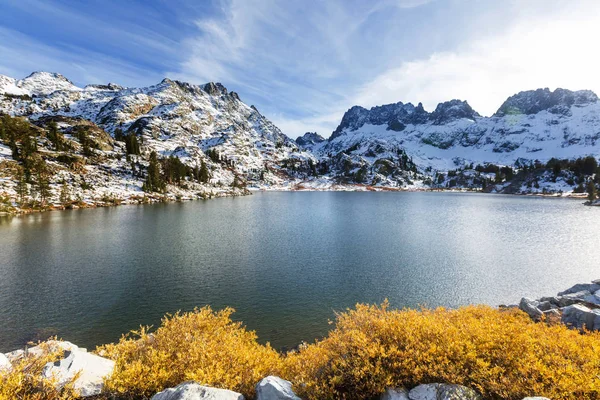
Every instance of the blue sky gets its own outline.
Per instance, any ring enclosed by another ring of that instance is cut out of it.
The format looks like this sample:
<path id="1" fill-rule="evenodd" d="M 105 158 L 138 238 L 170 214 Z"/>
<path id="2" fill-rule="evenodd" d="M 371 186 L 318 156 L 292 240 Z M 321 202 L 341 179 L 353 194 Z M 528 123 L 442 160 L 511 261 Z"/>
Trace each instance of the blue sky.
<path id="1" fill-rule="evenodd" d="M 439 102 L 455 98 L 466 100 L 483 115 L 491 115 L 507 97 L 519 91 L 541 87 L 600 90 L 600 0 L 280 0 L 114 1 L 2 0 L 0 8 L 0 74 L 21 78 L 36 70 L 59 72 L 78 84 L 115 82 L 127 86 L 145 86 L 159 82 L 164 76 L 200 84 L 215 80 L 238 92 L 244 102 L 255 105 L 292 138 L 310 130 L 329 136 L 347 109 L 356 103 L 367 107 L 396 101 L 422 103 L 430 111 Z"/>

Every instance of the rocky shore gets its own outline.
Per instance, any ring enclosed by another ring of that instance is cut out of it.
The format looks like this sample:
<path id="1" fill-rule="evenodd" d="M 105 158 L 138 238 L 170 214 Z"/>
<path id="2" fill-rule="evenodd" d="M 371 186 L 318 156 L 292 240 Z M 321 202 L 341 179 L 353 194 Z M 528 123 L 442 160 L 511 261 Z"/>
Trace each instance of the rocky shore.
<path id="1" fill-rule="evenodd" d="M 600 331 L 600 279 L 590 282 L 592 283 L 577 284 L 566 290 L 558 293 L 556 296 L 544 297 L 538 299 L 522 298 L 518 306 L 523 311 L 529 315 L 533 320 L 538 321 L 543 319 L 554 320 L 560 320 L 560 322 L 575 329 L 594 331 Z M 510 307 L 518 307 L 514 305 Z"/>
<path id="2" fill-rule="evenodd" d="M 69 384 L 80 398 L 88 397 L 97 399 L 112 398 L 103 391 L 106 380 L 115 370 L 115 361 L 104 357 L 102 352 L 95 354 L 67 341 L 50 340 L 39 345 L 2 354 L 0 352 L 0 379 L 2 374 L 13 370 L 26 357 L 47 354 L 58 354 L 58 359 L 45 365 L 41 371 L 41 377 L 48 380 L 56 387 L 61 388 Z M 518 308 L 538 323 L 561 323 L 570 328 L 585 331 L 600 331 L 600 278 L 589 283 L 578 284 L 553 296 L 536 299 L 522 298 L 519 305 L 500 306 L 500 308 Z M 388 388 L 379 398 L 384 400 L 483 400 L 483 397 L 471 388 L 451 383 L 425 383 L 412 388 Z M 155 400 L 241 400 L 245 398 L 240 392 L 205 386 L 200 382 L 188 381 L 156 393 L 150 399 Z M 259 400 L 301 400 L 296 394 L 292 383 L 276 376 L 266 376 L 255 384 L 255 398 Z M 542 400 L 547 398 L 541 397 L 527 397 L 523 400 Z"/>

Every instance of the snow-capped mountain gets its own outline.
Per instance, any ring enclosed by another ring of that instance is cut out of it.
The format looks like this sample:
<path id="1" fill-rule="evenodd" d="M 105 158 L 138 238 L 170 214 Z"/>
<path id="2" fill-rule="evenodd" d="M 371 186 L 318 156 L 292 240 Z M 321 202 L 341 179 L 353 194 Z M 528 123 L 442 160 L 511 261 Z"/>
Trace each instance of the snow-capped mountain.
<path id="1" fill-rule="evenodd" d="M 293 177 L 281 165 L 301 167 L 314 157 L 300 149 L 297 144 L 286 136 L 256 109 L 243 103 L 235 92 L 230 92 L 219 83 L 196 85 L 166 79 L 155 85 L 143 88 L 125 88 L 115 84 L 101 85 L 88 85 L 80 89 L 60 74 L 41 72 L 36 72 L 21 81 L 0 75 L 0 112 L 16 116 L 25 116 L 34 121 L 45 116 L 61 116 L 89 120 L 113 136 L 117 128 L 126 133 L 134 132 L 143 144 L 142 149 L 148 151 L 155 150 L 162 156 L 176 155 L 189 166 L 199 165 L 202 160 L 212 165 L 215 182 L 230 184 L 236 174 L 251 183 L 257 181 L 272 183 L 281 183 Z M 207 151 L 215 151 L 220 160 L 212 160 L 207 157 Z"/>
<path id="2" fill-rule="evenodd" d="M 69 80 L 60 74 L 47 72 L 34 72 L 25 78 L 20 80 L 0 75 L 0 93 L 7 93 L 17 95 L 22 95 L 37 96 L 46 95 L 58 90 L 71 91 L 75 91 L 80 90 Z"/>
<path id="3" fill-rule="evenodd" d="M 315 132 L 308 132 L 301 136 L 296 139 L 296 143 L 303 148 L 310 147 L 312 147 L 317 144 L 324 142 L 326 139 L 317 133 Z"/>
<path id="4" fill-rule="evenodd" d="M 587 156 L 600 157 L 600 102 L 594 92 L 544 89 L 521 92 L 507 99 L 492 117 L 482 117 L 465 101 L 453 100 L 439 104 L 431 113 L 422 106 L 399 102 L 367 109 L 356 105 L 346 112 L 337 128 L 327 140 L 315 132 L 308 132 L 294 141 L 288 137 L 255 108 L 242 102 L 237 94 L 218 83 L 197 85 L 166 79 L 155 85 L 141 88 L 127 88 L 114 83 L 79 87 L 58 73 L 36 72 L 22 80 L 0 75 L 0 114 L 25 117 L 41 132 L 37 139 L 42 158 L 55 168 L 54 183 L 63 182 L 87 188 L 91 178 L 103 196 L 141 192 L 151 153 L 156 152 L 162 161 L 174 156 L 192 170 L 206 165 L 211 179 L 202 181 L 189 176 L 170 191 L 185 195 L 209 192 L 215 196 L 243 183 L 251 187 L 284 189 L 295 188 L 317 189 L 359 187 L 427 188 L 456 187 L 517 192 L 554 191 L 570 192 L 590 180 L 575 171 L 555 167 L 552 175 L 545 164 L 553 158 L 572 160 Z M 49 145 L 49 124 L 55 124 L 65 136 L 72 153 L 66 155 Z M 0 164 L 13 162 L 16 147 L 0 141 Z M 0 193 L 16 193 L 14 178 L 0 175 Z M 126 150 L 124 137 L 135 137 L 140 144 L 140 156 Z M 95 142 L 95 151 L 85 151 L 88 133 Z M 86 167 L 74 173 L 71 163 L 78 158 Z M 14 171 L 12 163 L 5 170 Z"/>
<path id="5" fill-rule="evenodd" d="M 509 98 L 492 117 L 483 117 L 473 110 L 466 101 L 453 100 L 439 104 L 432 113 L 425 111 L 422 104 L 398 103 L 374 107 L 369 110 L 359 106 L 353 107 L 346 112 L 340 124 L 327 142 L 306 146 L 323 160 L 342 154 L 347 158 L 350 172 L 363 168 L 367 169 L 366 181 L 378 175 L 392 185 L 396 179 L 390 174 L 378 174 L 377 164 L 384 160 L 388 165 L 385 171 L 395 170 L 399 172 L 405 168 L 401 165 L 406 157 L 417 166 L 414 178 L 420 175 L 432 178 L 438 173 L 467 168 L 474 164 L 492 164 L 515 167 L 531 164 L 537 161 L 544 163 L 552 158 L 569 159 L 587 156 L 600 157 L 600 103 L 597 96 L 591 91 L 579 91 L 538 89 L 519 93 Z"/>

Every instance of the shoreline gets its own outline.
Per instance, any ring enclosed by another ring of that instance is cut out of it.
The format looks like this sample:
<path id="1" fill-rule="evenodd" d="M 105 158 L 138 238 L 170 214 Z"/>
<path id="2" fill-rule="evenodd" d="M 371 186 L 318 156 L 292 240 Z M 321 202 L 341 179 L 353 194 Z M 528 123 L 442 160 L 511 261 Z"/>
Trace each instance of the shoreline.
<path id="1" fill-rule="evenodd" d="M 206 196 L 195 195 L 185 196 L 176 195 L 172 193 L 162 194 L 145 193 L 144 195 L 131 197 L 123 199 L 116 198 L 109 201 L 98 200 L 93 202 L 85 201 L 72 201 L 69 205 L 59 204 L 51 204 L 42 208 L 27 208 L 23 209 L 13 206 L 14 212 L 0 211 L 0 217 L 21 216 L 39 213 L 70 210 L 114 207 L 126 205 L 139 205 L 165 203 L 174 203 L 203 200 L 209 200 L 230 197 L 239 197 L 251 195 L 256 192 L 376 192 L 380 193 L 389 192 L 456 193 L 468 193 L 513 196 L 549 198 L 577 200 L 586 200 L 582 205 L 591 206 L 600 206 L 600 201 L 590 205 L 585 194 L 511 193 L 500 193 L 484 192 L 479 189 L 453 189 L 380 187 L 357 184 L 343 184 L 320 188 L 300 187 L 302 183 L 284 187 L 274 187 L 270 188 L 260 187 L 249 187 L 239 193 L 235 191 L 229 192 L 214 192 Z"/>

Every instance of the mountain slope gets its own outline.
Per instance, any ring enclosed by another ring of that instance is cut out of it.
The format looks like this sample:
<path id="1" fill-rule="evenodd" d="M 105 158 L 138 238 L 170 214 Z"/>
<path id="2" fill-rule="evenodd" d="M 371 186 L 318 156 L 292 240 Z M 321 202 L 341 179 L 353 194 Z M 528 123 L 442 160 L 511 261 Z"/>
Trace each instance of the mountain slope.
<path id="1" fill-rule="evenodd" d="M 384 180 L 393 185 L 395 181 L 401 185 L 406 183 L 405 177 L 397 178 L 399 170 L 406 170 L 400 164 L 402 157 L 399 153 L 405 154 L 416 165 L 416 172 L 412 177 L 433 186 L 439 180 L 442 185 L 447 183 L 446 178 L 439 178 L 440 173 L 447 176 L 449 171 L 474 169 L 470 166 L 492 164 L 518 169 L 538 163 L 545 163 L 553 158 L 570 159 L 588 156 L 600 157 L 600 103 L 596 95 L 589 91 L 572 92 L 561 88 L 551 93 L 547 88 L 534 91 L 522 92 L 509 98 L 492 117 L 481 117 L 466 102 L 455 100 L 439 104 L 434 112 L 428 113 L 419 105 L 396 103 L 367 109 L 355 106 L 346 112 L 339 126 L 325 144 L 316 144 L 308 148 L 325 160 L 343 154 L 350 159 L 355 167 L 362 166 L 367 168 L 366 179 Z M 383 161 L 390 162 L 395 174 L 379 174 L 376 164 Z M 481 186 L 481 183 L 466 182 L 467 185 Z M 334 173 L 342 174 L 337 168 Z"/>
<path id="2" fill-rule="evenodd" d="M 243 193 L 244 187 L 272 189 L 420 188 L 462 188 L 511 193 L 560 192 L 584 191 L 583 187 L 598 176 L 594 164 L 600 153 L 600 102 L 594 92 L 544 89 L 521 92 L 507 99 L 492 117 L 482 117 L 466 101 L 456 100 L 441 103 L 430 113 L 423 106 L 400 102 L 366 109 L 357 105 L 349 109 L 330 138 L 326 139 L 312 131 L 292 141 L 255 108 L 242 102 L 237 94 L 216 83 L 197 85 L 166 79 L 155 85 L 141 88 L 128 88 L 112 83 L 104 85 L 92 84 L 80 88 L 58 73 L 36 72 L 23 79 L 0 76 L 0 113 L 5 115 L 0 123 L 0 189 L 14 205 L 19 185 L 17 174 L 25 173 L 27 186 L 31 192 L 40 192 L 34 179 L 42 172 L 50 186 L 50 201 L 57 203 L 65 185 L 72 197 L 95 203 L 108 198 L 123 201 L 137 201 L 165 197 L 190 198 Z M 148 179 L 162 179 L 166 185 L 153 186 Z M 46 166 L 36 171 L 31 165 Z"/>
<path id="3" fill-rule="evenodd" d="M 57 122 L 61 133 L 74 142 L 72 147 L 76 149 L 78 139 L 69 133 L 84 120 L 107 134 L 110 139 L 121 138 L 116 143 L 116 155 L 112 149 L 94 149 L 94 156 L 126 158 L 123 137 L 134 138 L 140 145 L 140 155 L 129 156 L 115 167 L 125 176 L 134 177 L 131 162 L 139 164 L 138 178 L 126 183 L 128 191 L 141 191 L 146 165 L 152 152 L 156 152 L 160 160 L 175 156 L 189 168 L 200 168 L 204 163 L 210 171 L 210 180 L 203 185 L 202 193 L 210 188 L 210 193 L 224 193 L 240 185 L 267 187 L 297 181 L 306 174 L 314 158 L 285 135 L 256 109 L 243 103 L 237 94 L 216 83 L 196 85 L 165 79 L 159 84 L 143 88 L 124 88 L 116 84 L 94 85 L 79 88 L 60 74 L 37 72 L 21 80 L 0 76 L 0 113 L 16 117 L 24 117 L 46 130 L 49 118 Z M 92 158 L 86 168 L 91 169 L 113 168 Z M 37 139 L 41 151 L 51 150 L 41 133 Z M 7 163 L 11 158 L 5 142 L 0 157 Z M 112 185 L 115 196 L 122 195 L 125 188 L 118 190 Z M 196 196 L 198 187 L 187 191 L 188 196 Z M 187 192 L 179 186 L 178 191 Z"/>

